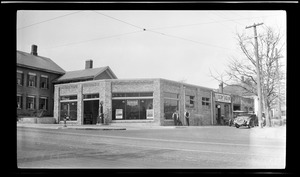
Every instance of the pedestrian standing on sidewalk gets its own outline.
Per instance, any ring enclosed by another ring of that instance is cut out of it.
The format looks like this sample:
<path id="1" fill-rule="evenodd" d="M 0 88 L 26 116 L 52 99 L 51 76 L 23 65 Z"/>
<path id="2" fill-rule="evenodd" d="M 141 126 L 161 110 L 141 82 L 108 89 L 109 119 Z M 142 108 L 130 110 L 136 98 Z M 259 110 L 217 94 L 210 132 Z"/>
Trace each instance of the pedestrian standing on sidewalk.
<path id="1" fill-rule="evenodd" d="M 188 127 L 189 125 L 189 121 L 190 113 L 187 111 L 186 110 L 184 114 L 187 124 Z"/>
<path id="2" fill-rule="evenodd" d="M 174 125 L 177 126 L 178 122 L 179 115 L 177 109 L 172 115 L 172 117 L 174 121 Z"/>

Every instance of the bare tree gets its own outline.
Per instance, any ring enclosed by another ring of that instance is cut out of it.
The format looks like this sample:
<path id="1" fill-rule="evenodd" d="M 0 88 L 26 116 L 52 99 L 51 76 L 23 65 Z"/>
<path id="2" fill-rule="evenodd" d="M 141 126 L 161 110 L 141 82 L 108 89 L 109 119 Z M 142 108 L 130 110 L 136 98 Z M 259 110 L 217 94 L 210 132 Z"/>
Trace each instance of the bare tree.
<path id="1" fill-rule="evenodd" d="M 260 69 L 261 77 L 262 95 L 263 109 L 265 114 L 267 126 L 271 126 L 270 119 L 270 113 L 271 109 L 275 102 L 278 97 L 282 100 L 285 98 L 284 94 L 279 95 L 278 92 L 279 87 L 284 90 L 282 87 L 284 83 L 285 78 L 285 74 L 282 70 L 282 64 L 277 65 L 278 60 L 282 57 L 282 51 L 283 53 L 285 43 L 282 42 L 282 36 L 280 33 L 269 27 L 263 27 L 264 31 L 262 33 L 258 38 L 258 46 Z M 231 57 L 228 62 L 226 73 L 226 82 L 223 75 L 218 74 L 220 73 L 213 73 L 210 71 L 210 76 L 226 85 L 235 85 L 241 87 L 246 93 L 250 93 L 257 96 L 257 80 L 256 64 L 254 50 L 254 41 L 250 39 L 244 34 L 236 34 L 238 45 L 242 52 L 244 57 L 242 58 Z"/>

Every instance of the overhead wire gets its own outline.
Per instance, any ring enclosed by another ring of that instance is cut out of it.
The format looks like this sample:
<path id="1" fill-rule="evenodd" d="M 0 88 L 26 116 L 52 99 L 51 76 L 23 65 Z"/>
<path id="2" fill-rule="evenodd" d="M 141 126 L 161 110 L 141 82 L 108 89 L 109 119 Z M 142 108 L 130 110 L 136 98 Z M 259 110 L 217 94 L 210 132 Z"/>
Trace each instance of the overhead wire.
<path id="1" fill-rule="evenodd" d="M 18 28 L 16 29 L 19 30 L 24 29 L 29 27 L 43 23 L 54 20 L 60 18 L 71 15 L 73 15 L 73 14 L 81 12 L 82 11 L 76 11 L 78 12 L 74 12 L 67 14 L 63 15 L 53 18 L 42 21 L 35 23 L 34 23 L 30 25 Z"/>
<path id="2" fill-rule="evenodd" d="M 127 22 L 108 15 L 95 11 L 92 12 L 94 12 L 105 16 L 110 18 L 121 22 L 135 27 L 144 30 L 142 31 L 147 31 L 152 32 L 158 34 L 164 35 L 170 37 L 179 39 L 192 42 L 195 43 L 203 45 L 208 45 L 214 47 L 216 47 L 228 50 L 230 48 L 226 48 L 224 47 L 218 46 L 211 44 L 201 42 L 192 40 L 190 39 L 183 38 L 181 37 L 168 34 L 158 32 L 151 29 L 150 30 Z"/>
<path id="3" fill-rule="evenodd" d="M 113 38 L 122 36 L 127 35 L 133 34 L 136 33 L 142 32 L 142 30 L 138 30 L 140 31 L 136 31 L 125 33 L 119 34 L 108 36 L 100 37 L 86 40 L 75 42 L 65 44 L 52 47 L 46 49 L 51 49 L 55 48 L 68 46 L 78 44 L 89 42 L 99 40 Z"/>
<path id="4" fill-rule="evenodd" d="M 140 29 L 145 30 L 144 28 L 138 26 L 127 22 L 116 18 L 102 13 L 92 10 L 91 11 L 99 14 L 107 17 L 118 21 L 126 24 Z"/>
<path id="5" fill-rule="evenodd" d="M 227 49 L 231 50 L 231 49 L 224 47 L 219 46 L 211 44 L 193 40 L 185 38 L 178 36 L 162 33 L 155 30 L 159 29 L 174 28 L 181 27 L 198 25 L 216 23 L 228 21 L 238 20 L 245 19 L 250 19 L 248 18 L 231 19 L 216 21 L 201 23 L 191 24 L 183 25 L 179 25 L 166 27 L 154 28 L 146 29 L 144 28 L 125 21 L 96 11 L 92 10 L 92 12 L 96 13 L 101 15 L 112 19 L 123 23 L 134 27 L 143 30 L 141 31 L 135 31 L 127 33 L 125 33 L 109 36 L 91 39 L 86 40 L 77 42 L 70 43 L 62 45 L 52 47 L 50 48 L 54 48 L 66 46 L 88 42 L 96 40 L 106 39 L 120 36 L 132 34 L 144 31 L 147 31 L 165 36 L 179 39 L 195 43 L 203 45 L 206 45 L 219 48 L 229 50 Z M 50 19 L 33 24 L 25 27 L 19 28 L 20 29 L 26 28 L 28 27 L 42 23 L 56 19 L 66 16 L 81 12 L 82 11 L 79 11 L 68 14 L 67 14 Z M 258 17 L 251 17 L 254 18 L 260 18 Z"/>
<path id="6" fill-rule="evenodd" d="M 152 30 L 146 30 L 157 34 L 163 35 L 165 36 L 179 39 L 191 42 L 203 45 L 206 45 L 219 48 L 227 50 L 232 50 L 232 49 L 224 47 L 211 44 L 202 42 L 189 39 L 178 36 L 168 34 L 159 32 Z"/>
<path id="7" fill-rule="evenodd" d="M 224 22 L 236 20 L 243 20 L 256 18 L 267 17 L 274 16 L 278 16 L 276 15 L 269 15 L 265 16 L 252 17 L 248 18 L 242 18 L 232 19 L 222 20 L 207 22 L 198 23 L 188 24 L 178 25 L 170 26 L 160 27 L 150 28 L 147 30 L 152 29 L 150 30 L 166 29 L 177 28 L 190 26 L 194 26 L 201 25 L 210 24 Z"/>

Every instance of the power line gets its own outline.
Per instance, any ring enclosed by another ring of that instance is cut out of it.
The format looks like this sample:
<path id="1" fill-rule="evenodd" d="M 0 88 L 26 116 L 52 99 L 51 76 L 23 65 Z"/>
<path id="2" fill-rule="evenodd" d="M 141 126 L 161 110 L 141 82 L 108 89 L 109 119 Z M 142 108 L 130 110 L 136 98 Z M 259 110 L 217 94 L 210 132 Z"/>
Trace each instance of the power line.
<path id="1" fill-rule="evenodd" d="M 125 36 L 123 35 L 128 35 L 140 32 L 142 32 L 142 30 L 138 30 L 140 31 L 136 31 L 125 33 L 119 34 L 108 36 L 96 38 L 86 40 L 75 42 L 70 43 L 57 46 L 51 47 L 52 48 L 48 48 L 46 49 L 51 49 L 55 48 L 68 46 L 73 45 L 84 43 L 88 42 L 93 41 L 99 40 L 112 38 L 116 37 Z"/>
<path id="2" fill-rule="evenodd" d="M 81 12 L 82 11 L 76 11 L 78 12 L 74 12 L 60 16 L 46 20 L 35 23 L 24 27 L 18 28 L 16 29 L 19 30 L 30 27 L 36 25 L 46 22 L 60 18 L 71 15 L 73 15 L 73 14 Z"/>
<path id="3" fill-rule="evenodd" d="M 188 39 L 181 37 L 168 34 L 155 31 L 151 30 L 146 30 L 157 34 L 158 34 L 170 37 L 179 39 L 195 43 L 203 45 L 206 45 L 219 48 L 227 50 L 233 50 L 225 47 L 223 47 L 207 43 L 197 41 L 189 39 Z"/>
<path id="4" fill-rule="evenodd" d="M 252 18 L 247 17 L 249 18 L 244 18 L 230 19 L 224 20 L 214 21 L 208 22 L 196 23 L 192 24 L 178 25 L 170 26 L 162 27 L 150 28 L 147 30 L 153 30 L 166 29 L 177 28 L 189 26 L 194 26 L 201 25 L 210 24 L 224 22 L 237 20 L 241 20 L 252 19 L 264 17 L 276 16 L 278 15 L 269 15 L 267 16 L 251 17 Z"/>
<path id="5" fill-rule="evenodd" d="M 224 13 L 218 12 L 222 15 L 220 15 L 216 13 L 213 13 L 220 17 L 224 19 L 230 20 L 231 21 L 240 25 L 243 25 L 235 20 L 229 19 L 225 17 Z"/>
<path id="6" fill-rule="evenodd" d="M 144 28 L 140 27 L 135 25 L 122 20 L 116 18 L 102 13 L 92 10 L 94 12 L 107 17 L 118 21 L 126 24 L 140 29 L 145 30 Z"/>

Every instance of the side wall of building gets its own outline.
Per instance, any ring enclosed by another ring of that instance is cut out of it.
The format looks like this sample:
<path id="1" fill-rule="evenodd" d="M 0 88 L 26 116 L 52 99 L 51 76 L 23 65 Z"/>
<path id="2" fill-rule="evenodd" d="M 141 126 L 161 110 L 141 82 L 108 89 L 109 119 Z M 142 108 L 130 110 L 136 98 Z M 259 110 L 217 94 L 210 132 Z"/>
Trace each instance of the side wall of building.
<path id="1" fill-rule="evenodd" d="M 47 104 L 47 109 L 44 113 L 44 116 L 53 116 L 54 100 L 54 87 L 52 83 L 52 81 L 56 79 L 62 75 L 46 72 L 45 72 L 38 70 L 31 69 L 23 67 L 17 67 L 17 71 L 22 71 L 23 73 L 23 83 L 24 84 L 20 85 L 17 84 L 17 94 L 21 95 L 22 99 L 22 104 L 21 109 L 17 109 L 17 115 L 21 117 L 34 115 L 34 112 L 39 111 L 40 111 L 39 106 L 39 98 L 42 97 L 46 97 L 48 105 Z M 27 76 L 29 72 L 32 73 L 36 74 L 36 87 L 30 87 L 27 85 L 28 81 L 28 77 Z M 28 109 L 26 104 L 27 102 L 27 97 L 29 96 L 33 96 L 36 98 L 35 105 L 35 109 Z M 40 88 L 40 83 L 41 75 L 49 76 L 48 77 L 48 88 Z"/>
<path id="2" fill-rule="evenodd" d="M 179 113 L 181 122 L 186 126 L 186 121 L 184 118 L 184 113 L 186 109 L 190 114 L 189 123 L 191 126 L 212 125 L 212 103 L 211 94 L 212 90 L 187 84 L 177 82 L 173 81 L 163 80 L 162 78 L 161 83 L 161 89 L 162 95 L 160 103 L 161 103 L 161 110 L 162 114 L 161 119 L 161 125 L 174 125 L 174 121 L 170 118 L 169 120 L 165 119 L 164 110 L 164 102 L 166 98 L 163 93 L 170 93 L 179 94 L 179 99 L 178 97 L 179 105 Z M 203 105 L 203 98 L 207 98 L 209 103 L 208 105 Z M 186 99 L 192 98 L 193 98 L 192 102 Z"/>

